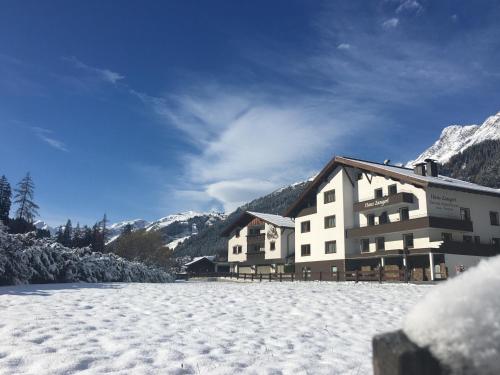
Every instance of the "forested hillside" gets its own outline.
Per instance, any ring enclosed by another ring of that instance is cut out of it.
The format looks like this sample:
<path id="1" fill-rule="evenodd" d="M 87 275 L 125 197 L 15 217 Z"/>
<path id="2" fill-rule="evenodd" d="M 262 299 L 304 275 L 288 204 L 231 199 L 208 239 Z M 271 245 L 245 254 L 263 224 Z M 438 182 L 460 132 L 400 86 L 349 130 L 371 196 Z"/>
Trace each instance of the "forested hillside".
<path id="1" fill-rule="evenodd" d="M 468 148 L 462 152 L 453 156 L 450 160 L 441 167 L 440 173 L 451 177 L 475 183 L 482 185 L 496 188 L 500 188 L 500 140 L 488 140 Z"/>
<path id="2" fill-rule="evenodd" d="M 198 234 L 187 239 L 175 249 L 175 256 L 194 256 L 218 254 L 222 257 L 227 257 L 227 239 L 220 236 L 221 232 L 226 225 L 236 218 L 239 213 L 245 210 L 256 211 L 265 213 L 282 214 L 292 202 L 294 202 L 310 182 L 306 181 L 285 187 L 265 196 L 258 198 L 239 208 L 228 216 L 226 220 L 216 222 L 212 226 L 203 228 Z"/>

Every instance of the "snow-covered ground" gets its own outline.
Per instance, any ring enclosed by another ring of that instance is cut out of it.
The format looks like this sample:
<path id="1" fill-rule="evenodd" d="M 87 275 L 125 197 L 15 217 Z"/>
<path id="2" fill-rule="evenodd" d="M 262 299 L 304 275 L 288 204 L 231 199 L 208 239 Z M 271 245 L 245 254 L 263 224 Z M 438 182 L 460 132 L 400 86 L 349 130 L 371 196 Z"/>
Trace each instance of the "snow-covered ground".
<path id="1" fill-rule="evenodd" d="M 0 287 L 0 374 L 242 374 L 349 374 L 358 375 L 371 373 L 371 339 L 374 334 L 399 328 L 408 309 L 434 287 L 397 284 L 366 284 L 313 282 L 277 283 L 189 282 L 168 284 L 62 284 Z"/>

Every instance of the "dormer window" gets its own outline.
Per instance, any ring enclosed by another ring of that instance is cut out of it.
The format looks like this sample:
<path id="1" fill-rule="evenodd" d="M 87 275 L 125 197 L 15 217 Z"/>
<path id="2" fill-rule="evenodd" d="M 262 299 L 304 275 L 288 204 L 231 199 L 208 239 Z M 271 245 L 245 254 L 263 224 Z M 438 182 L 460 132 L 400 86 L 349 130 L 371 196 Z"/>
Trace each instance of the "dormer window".
<path id="1" fill-rule="evenodd" d="M 240 230 L 238 227 L 235 231 L 235 237 L 238 238 L 240 237 Z"/>

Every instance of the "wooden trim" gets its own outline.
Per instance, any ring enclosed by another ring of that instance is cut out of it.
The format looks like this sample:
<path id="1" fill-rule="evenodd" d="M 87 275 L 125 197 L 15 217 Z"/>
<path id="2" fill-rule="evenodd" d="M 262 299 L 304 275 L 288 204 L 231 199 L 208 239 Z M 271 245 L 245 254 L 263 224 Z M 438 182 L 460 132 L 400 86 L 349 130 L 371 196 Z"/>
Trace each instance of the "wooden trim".
<path id="1" fill-rule="evenodd" d="M 317 213 L 317 206 L 310 206 L 312 207 L 307 207 L 301 210 L 297 215 L 297 217 L 301 217 L 306 216 Z"/>
<path id="2" fill-rule="evenodd" d="M 350 175 L 345 167 L 346 166 L 342 166 L 343 171 L 344 171 L 348 178 L 353 188 L 355 185 Z"/>

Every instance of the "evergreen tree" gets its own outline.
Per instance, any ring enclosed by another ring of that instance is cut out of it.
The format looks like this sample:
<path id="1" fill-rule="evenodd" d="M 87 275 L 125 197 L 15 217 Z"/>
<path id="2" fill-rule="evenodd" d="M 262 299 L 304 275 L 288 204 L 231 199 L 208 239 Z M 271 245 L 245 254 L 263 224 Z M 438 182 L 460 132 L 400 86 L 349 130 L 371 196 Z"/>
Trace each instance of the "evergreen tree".
<path id="1" fill-rule="evenodd" d="M 128 224 L 126 224 L 123 229 L 121 235 L 127 235 L 131 233 L 132 233 L 133 227 L 130 223 Z"/>
<path id="2" fill-rule="evenodd" d="M 92 229 L 85 225 L 83 228 L 82 232 L 83 232 L 82 236 L 81 247 L 85 247 L 93 245 L 92 244 Z"/>
<path id="3" fill-rule="evenodd" d="M 63 235 L 63 231 L 62 226 L 60 226 L 57 228 L 56 237 L 56 241 L 59 243 L 63 244 L 64 242 Z"/>
<path id="4" fill-rule="evenodd" d="M 79 248 L 77 247 L 82 247 L 82 230 L 81 230 L 79 222 L 77 222 L 77 224 L 73 232 L 73 235 L 71 243 L 71 247 L 74 247 Z"/>
<path id="5" fill-rule="evenodd" d="M 102 240 L 102 247 L 104 251 L 105 243 L 107 238 L 109 233 L 108 234 L 107 223 L 108 223 L 107 216 L 105 213 L 101 222 L 102 232 L 101 230 Z"/>
<path id="6" fill-rule="evenodd" d="M 64 246 L 71 247 L 72 243 L 72 224 L 70 219 L 68 219 L 63 232 L 62 235 L 62 243 Z"/>
<path id="7" fill-rule="evenodd" d="M 94 251 L 98 252 L 102 252 L 104 249 L 104 242 L 102 239 L 101 231 L 102 225 L 101 227 L 100 223 L 95 223 L 92 229 L 92 238 L 91 245 Z"/>
<path id="8" fill-rule="evenodd" d="M 12 193 L 10 185 L 5 176 L 3 175 L 0 179 L 0 221 L 3 221 L 4 224 L 7 224 L 9 218 L 9 214 L 11 205 L 11 201 Z"/>
<path id="9" fill-rule="evenodd" d="M 39 206 L 33 202 L 34 196 L 34 184 L 29 172 L 28 172 L 26 176 L 19 182 L 15 191 L 15 198 L 14 202 L 19 205 L 16 214 L 17 218 L 25 221 L 29 223 L 33 222 L 34 217 L 38 215 L 38 211 Z"/>

